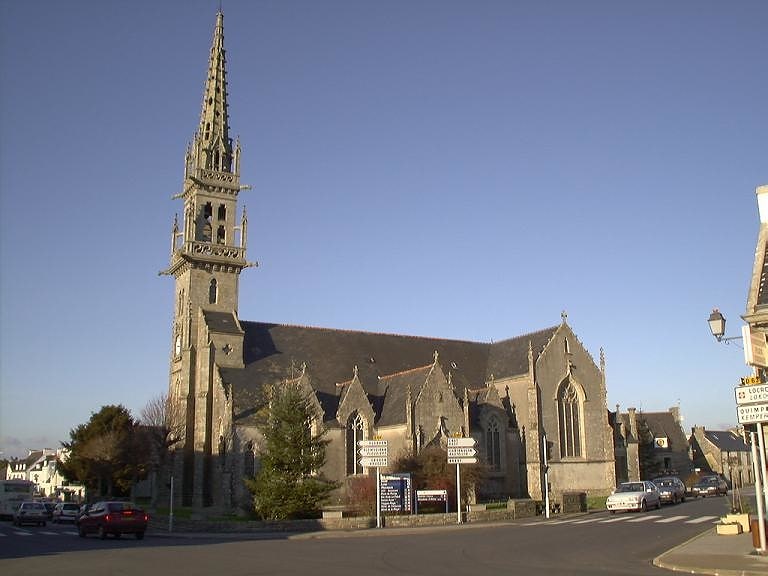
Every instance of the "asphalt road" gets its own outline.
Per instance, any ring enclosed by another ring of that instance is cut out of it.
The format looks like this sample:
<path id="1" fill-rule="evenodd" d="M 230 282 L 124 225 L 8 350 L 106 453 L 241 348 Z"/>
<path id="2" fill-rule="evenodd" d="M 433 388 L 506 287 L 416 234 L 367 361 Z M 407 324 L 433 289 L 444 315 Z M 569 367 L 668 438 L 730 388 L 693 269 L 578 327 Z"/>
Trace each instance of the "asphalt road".
<path id="1" fill-rule="evenodd" d="M 495 524 L 480 524 L 434 528 L 369 530 L 358 532 L 328 532 L 276 537 L 233 535 L 224 537 L 208 534 L 171 536 L 149 533 L 141 542 L 128 535 L 119 540 L 77 537 L 73 525 L 15 528 L 8 522 L 0 522 L 0 574 L 27 575 L 133 575 L 194 576 L 215 572 L 229 576 L 264 575 L 360 576 L 394 574 L 433 576 L 521 574 L 572 575 L 659 575 L 667 572 L 650 564 L 655 556 L 710 528 L 727 507 L 725 498 L 707 498 L 640 514 L 630 512 L 610 516 L 607 512 L 574 517 L 553 517 L 550 521 L 531 519 Z"/>

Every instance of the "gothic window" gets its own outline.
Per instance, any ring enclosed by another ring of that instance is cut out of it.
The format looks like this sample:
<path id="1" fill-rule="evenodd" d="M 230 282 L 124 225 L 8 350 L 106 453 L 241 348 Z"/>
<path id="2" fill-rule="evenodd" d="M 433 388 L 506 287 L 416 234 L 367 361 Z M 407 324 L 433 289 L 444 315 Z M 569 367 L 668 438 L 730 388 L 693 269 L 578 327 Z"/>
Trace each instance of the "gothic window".
<path id="1" fill-rule="evenodd" d="M 255 459 L 253 442 L 249 441 L 246 445 L 243 457 L 244 474 L 247 479 L 255 475 L 256 471 L 255 466 Z"/>
<path id="2" fill-rule="evenodd" d="M 218 227 L 217 232 L 217 236 L 216 240 L 218 244 L 224 244 L 225 242 L 225 228 L 223 225 Z"/>
<path id="3" fill-rule="evenodd" d="M 485 430 L 486 438 L 486 457 L 488 466 L 492 469 L 499 470 L 501 467 L 501 462 L 500 435 L 498 422 L 496 418 L 491 418 Z"/>
<path id="4" fill-rule="evenodd" d="M 209 304 L 217 304 L 218 290 L 217 280 L 215 278 L 211 280 L 209 288 Z"/>
<path id="5" fill-rule="evenodd" d="M 558 392 L 557 401 L 559 430 L 560 450 L 561 458 L 576 457 L 581 457 L 581 404 L 579 395 L 574 383 L 569 380 L 562 384 Z"/>
<path id="6" fill-rule="evenodd" d="M 217 217 L 219 221 L 224 221 L 226 218 L 226 207 L 224 204 L 220 204 L 218 208 Z"/>
<path id="7" fill-rule="evenodd" d="M 348 418 L 346 429 L 346 475 L 361 474 L 363 469 L 358 460 L 358 453 L 357 442 L 365 439 L 365 423 L 361 415 L 357 411 Z"/>

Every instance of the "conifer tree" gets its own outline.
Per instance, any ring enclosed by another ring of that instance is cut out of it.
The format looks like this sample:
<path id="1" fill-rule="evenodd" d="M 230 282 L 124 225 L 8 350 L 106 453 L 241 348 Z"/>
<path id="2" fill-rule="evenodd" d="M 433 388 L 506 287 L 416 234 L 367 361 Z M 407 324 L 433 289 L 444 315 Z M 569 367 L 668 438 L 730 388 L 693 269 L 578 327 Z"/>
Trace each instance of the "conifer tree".
<path id="1" fill-rule="evenodd" d="M 246 484 L 253 495 L 254 510 L 265 520 L 274 520 L 318 517 L 322 506 L 337 485 L 320 475 L 320 469 L 325 463 L 328 440 L 324 439 L 324 431 L 312 435 L 312 422 L 319 417 L 308 397 L 293 383 L 287 383 L 277 387 L 273 390 L 266 422 L 262 429 L 264 437 L 264 448 L 261 454 L 260 468 L 254 477 L 246 480 Z"/>

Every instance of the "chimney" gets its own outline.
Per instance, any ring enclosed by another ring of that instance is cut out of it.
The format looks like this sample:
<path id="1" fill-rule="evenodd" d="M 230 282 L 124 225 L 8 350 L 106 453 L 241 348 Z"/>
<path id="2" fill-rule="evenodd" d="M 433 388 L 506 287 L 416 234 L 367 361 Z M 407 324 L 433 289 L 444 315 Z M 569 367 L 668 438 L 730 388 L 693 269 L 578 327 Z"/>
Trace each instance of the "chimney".
<path id="1" fill-rule="evenodd" d="M 761 224 L 768 224 L 768 185 L 757 186 L 756 191 L 760 220 Z"/>
<path id="2" fill-rule="evenodd" d="M 637 435 L 636 408 L 630 406 L 627 410 L 629 417 L 629 434 L 630 434 L 636 437 Z"/>
<path id="3" fill-rule="evenodd" d="M 669 410 L 677 424 L 681 424 L 681 418 L 679 405 L 675 407 L 671 407 Z"/>

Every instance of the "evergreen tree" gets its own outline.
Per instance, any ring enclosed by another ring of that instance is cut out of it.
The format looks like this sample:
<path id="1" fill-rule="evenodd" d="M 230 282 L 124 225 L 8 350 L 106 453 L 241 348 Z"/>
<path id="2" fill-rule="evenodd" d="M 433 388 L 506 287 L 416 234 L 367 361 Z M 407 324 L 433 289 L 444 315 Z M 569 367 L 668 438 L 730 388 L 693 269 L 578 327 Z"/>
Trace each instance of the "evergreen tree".
<path id="1" fill-rule="evenodd" d="M 640 413 L 637 418 L 638 448 L 639 471 L 641 479 L 651 479 L 659 475 L 662 471 L 662 467 L 655 454 L 656 449 L 654 436 L 645 417 Z"/>
<path id="2" fill-rule="evenodd" d="M 68 459 L 58 464 L 60 472 L 69 480 L 83 484 L 93 496 L 124 496 L 129 494 L 132 486 L 145 472 L 145 460 L 146 452 L 137 435 L 137 425 L 127 409 L 122 406 L 103 406 L 99 412 L 93 413 L 88 423 L 80 425 L 70 431 L 70 441 L 61 444 L 70 451 Z"/>
<path id="3" fill-rule="evenodd" d="M 262 429 L 265 444 L 261 456 L 260 469 L 254 477 L 245 481 L 253 496 L 254 509 L 263 519 L 272 520 L 318 517 L 323 504 L 336 487 L 335 483 L 324 478 L 319 472 L 325 462 L 327 441 L 323 437 L 325 431 L 313 436 L 311 430 L 311 424 L 318 416 L 309 400 L 296 384 L 287 383 L 274 389 L 265 423 Z"/>

